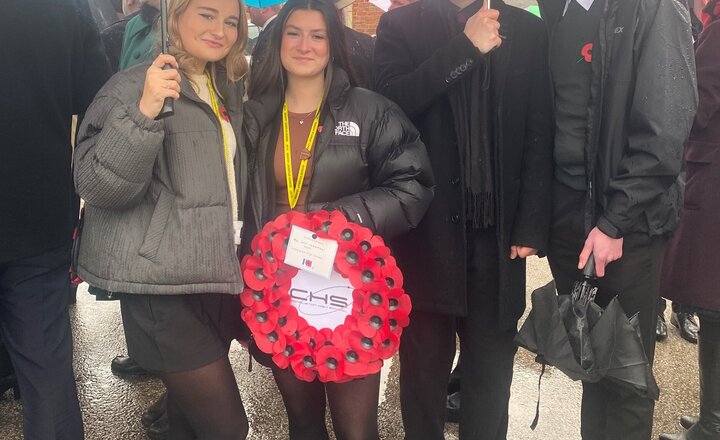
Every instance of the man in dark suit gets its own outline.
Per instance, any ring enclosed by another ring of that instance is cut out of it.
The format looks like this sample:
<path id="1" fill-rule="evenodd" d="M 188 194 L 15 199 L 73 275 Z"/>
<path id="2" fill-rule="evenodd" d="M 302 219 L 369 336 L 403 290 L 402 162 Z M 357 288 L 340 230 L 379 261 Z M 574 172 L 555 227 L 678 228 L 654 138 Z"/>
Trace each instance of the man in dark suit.
<path id="1" fill-rule="evenodd" d="M 260 31 L 257 37 L 249 41 L 247 50 L 253 57 L 253 62 L 264 54 L 266 50 L 267 37 L 271 32 L 267 32 L 272 26 L 277 15 L 285 2 L 260 8 L 249 6 L 247 8 L 251 23 L 258 27 Z"/>
<path id="2" fill-rule="evenodd" d="M 24 415 L 24 438 L 36 440 L 73 440 L 83 438 L 83 428 L 72 365 L 72 337 L 68 311 L 71 232 L 78 213 L 72 209 L 74 193 L 71 174 L 71 119 L 73 114 L 82 114 L 110 74 L 103 48 L 85 0 L 3 0 L 0 4 L 0 58 L 9 62 L 0 72 L 0 83 L 5 85 L 0 103 L 0 204 L 3 208 L 0 217 L 0 333 L 16 369 Z M 32 39 L 27 36 L 28 22 L 41 32 Z"/>
<path id="3" fill-rule="evenodd" d="M 443 439 L 447 383 L 455 348 L 456 331 L 460 338 L 463 361 L 460 439 L 495 440 L 506 438 L 517 323 L 525 307 L 525 258 L 545 249 L 550 221 L 552 170 L 552 111 L 547 66 L 547 35 L 541 22 L 529 13 L 494 0 L 489 11 L 480 0 L 423 0 L 387 13 L 381 17 L 375 46 L 374 75 L 376 90 L 394 100 L 415 123 L 429 151 L 437 183 L 435 200 L 418 228 L 393 242 L 398 263 L 405 273 L 405 287 L 413 299 L 413 315 L 401 343 L 401 400 L 406 439 Z"/>

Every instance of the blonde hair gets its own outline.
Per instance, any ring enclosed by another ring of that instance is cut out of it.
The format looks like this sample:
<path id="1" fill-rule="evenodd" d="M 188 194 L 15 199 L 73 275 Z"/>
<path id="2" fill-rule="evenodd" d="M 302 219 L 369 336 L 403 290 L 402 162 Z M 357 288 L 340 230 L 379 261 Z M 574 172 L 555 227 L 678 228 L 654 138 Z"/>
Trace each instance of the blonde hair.
<path id="1" fill-rule="evenodd" d="M 225 58 L 217 62 L 210 63 L 208 68 L 214 84 L 216 80 L 216 68 L 218 64 L 224 67 L 229 81 L 239 81 L 248 73 L 248 63 L 244 53 L 248 39 L 248 31 L 245 8 L 244 4 L 242 0 L 237 0 L 240 8 L 238 27 L 238 37 Z M 167 15 L 168 19 L 168 36 L 171 42 L 169 48 L 169 53 L 175 57 L 181 70 L 186 70 L 196 60 L 182 48 L 178 24 L 180 16 L 187 10 L 190 0 L 169 0 Z"/>

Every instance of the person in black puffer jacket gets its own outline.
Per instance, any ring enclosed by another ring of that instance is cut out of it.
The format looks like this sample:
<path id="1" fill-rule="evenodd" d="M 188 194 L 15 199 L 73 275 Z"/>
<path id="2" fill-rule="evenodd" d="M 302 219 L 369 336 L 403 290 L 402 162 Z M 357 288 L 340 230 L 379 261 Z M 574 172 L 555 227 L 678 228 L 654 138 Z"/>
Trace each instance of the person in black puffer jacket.
<path id="1" fill-rule="evenodd" d="M 246 143 L 251 164 L 249 197 L 256 230 L 290 208 L 300 211 L 341 210 L 349 219 L 387 238 L 407 232 L 420 222 L 432 199 L 434 182 L 427 153 L 416 129 L 395 104 L 375 93 L 357 87 L 352 73 L 348 73 L 349 58 L 345 47 L 342 26 L 332 4 L 321 0 L 290 0 L 281 11 L 269 37 L 267 55 L 259 65 L 254 64 L 249 87 L 249 99 L 244 106 Z M 287 408 L 291 439 L 328 439 L 325 423 L 325 394 L 327 390 L 334 429 L 339 439 L 378 439 L 377 404 L 380 377 L 379 373 L 341 384 L 299 381 L 291 371 L 281 369 L 255 350 L 258 361 L 272 369 Z M 294 181 L 301 159 L 307 159 L 307 171 L 298 200 L 288 197 L 283 150 L 288 143 L 292 156 Z M 305 147 L 314 119 L 318 118 L 317 138 L 309 156 Z M 281 130 L 283 108 L 288 112 L 286 130 Z M 290 132 L 286 143 L 284 131 Z M 251 233 L 246 221 L 246 233 Z"/>

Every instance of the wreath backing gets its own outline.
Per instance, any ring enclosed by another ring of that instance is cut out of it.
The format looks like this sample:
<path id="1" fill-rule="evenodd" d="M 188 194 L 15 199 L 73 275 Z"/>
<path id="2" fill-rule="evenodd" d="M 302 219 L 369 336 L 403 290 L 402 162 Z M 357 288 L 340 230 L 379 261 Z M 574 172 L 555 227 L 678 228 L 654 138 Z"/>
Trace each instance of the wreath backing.
<path id="1" fill-rule="evenodd" d="M 251 242 L 252 254 L 244 257 L 240 263 L 246 286 L 240 297 L 243 306 L 241 317 L 248 324 L 258 348 L 271 356 L 276 365 L 283 369 L 290 368 L 298 378 L 305 381 L 344 382 L 376 373 L 381 369 L 384 360 L 390 358 L 398 351 L 403 328 L 409 324 L 411 301 L 403 289 L 403 276 L 383 239 L 366 228 L 348 221 L 340 211 L 320 211 L 306 214 L 290 211 L 267 223 Z M 316 329 L 303 318 L 291 302 L 290 287 L 299 270 L 284 263 L 286 249 L 292 225 L 310 230 L 322 238 L 334 239 L 339 243 L 333 269 L 349 281 L 354 289 L 352 294 L 353 302 L 351 313 L 347 315 L 343 323 L 333 329 L 327 328 Z"/>

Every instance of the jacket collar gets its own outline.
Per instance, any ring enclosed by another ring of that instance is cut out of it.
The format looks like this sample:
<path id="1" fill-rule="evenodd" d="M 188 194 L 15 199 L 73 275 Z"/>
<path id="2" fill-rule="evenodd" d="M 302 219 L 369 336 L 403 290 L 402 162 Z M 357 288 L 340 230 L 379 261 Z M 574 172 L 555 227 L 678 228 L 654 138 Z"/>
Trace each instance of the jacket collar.
<path id="1" fill-rule="evenodd" d="M 272 126 L 278 117 L 284 100 L 284 95 L 281 90 L 275 90 L 262 96 L 250 100 L 245 103 L 246 122 L 249 126 L 248 128 L 258 133 Z M 333 77 L 328 92 L 323 111 L 323 116 L 329 111 L 336 111 L 344 105 L 351 87 L 347 73 L 341 67 L 333 66 Z"/>

